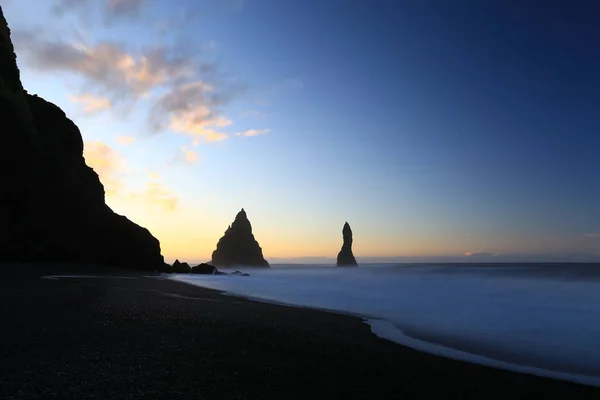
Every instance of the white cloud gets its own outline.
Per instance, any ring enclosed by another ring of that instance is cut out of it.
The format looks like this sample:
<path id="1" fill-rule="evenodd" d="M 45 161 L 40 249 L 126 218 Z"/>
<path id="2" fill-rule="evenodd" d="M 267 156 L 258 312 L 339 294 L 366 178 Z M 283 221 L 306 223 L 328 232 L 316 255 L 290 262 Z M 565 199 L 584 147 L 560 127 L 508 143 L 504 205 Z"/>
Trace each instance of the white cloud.
<path id="1" fill-rule="evenodd" d="M 170 211 L 175 211 L 179 203 L 179 197 L 169 190 L 162 182 L 154 181 L 148 181 L 144 189 L 136 192 L 129 192 L 124 194 L 123 199 L 134 202 L 149 209 L 160 209 Z"/>
<path id="2" fill-rule="evenodd" d="M 135 191 L 127 190 L 124 180 L 125 175 L 131 173 L 131 169 L 127 167 L 124 156 L 103 142 L 85 142 L 84 151 L 84 155 L 87 165 L 93 168 L 98 175 L 105 189 L 106 196 L 108 200 L 124 200 L 133 202 L 140 206 L 154 209 L 157 208 L 173 211 L 177 206 L 179 200 L 177 195 L 171 192 L 160 180 L 161 176 L 154 174 L 147 174 L 149 179 L 146 183 L 143 190 Z"/>
<path id="3" fill-rule="evenodd" d="M 224 140 L 228 138 L 228 134 L 216 130 L 210 127 L 220 127 L 230 125 L 231 121 L 218 117 L 210 117 L 210 111 L 204 107 L 199 107 L 198 109 L 176 113 L 171 117 L 170 129 L 175 132 L 187 134 L 195 137 L 204 139 L 207 142 L 215 142 Z"/>
<path id="4" fill-rule="evenodd" d="M 220 115 L 216 108 L 220 101 L 220 96 L 214 92 L 214 87 L 202 81 L 198 81 L 190 83 L 181 84 L 161 96 L 154 104 L 150 119 L 156 129 L 165 128 L 165 115 L 167 115 L 169 123 L 167 127 L 176 132 L 191 135 L 194 139 L 194 145 L 198 144 L 201 139 L 207 142 L 215 142 L 227 139 L 229 135 L 220 129 L 231 125 L 232 121 Z"/>
<path id="5" fill-rule="evenodd" d="M 495 253 L 485 252 L 467 252 L 463 254 L 467 257 L 495 257 L 499 255 Z"/>
<path id="6" fill-rule="evenodd" d="M 79 104 L 83 106 L 84 110 L 87 114 L 93 114 L 102 111 L 107 110 L 111 108 L 111 104 L 110 100 L 106 97 L 100 96 L 96 96 L 89 94 L 80 94 L 78 95 L 73 95 L 69 96 L 69 100 L 75 103 Z"/>
<path id="7" fill-rule="evenodd" d="M 120 175 L 126 170 L 126 164 L 123 156 L 109 146 L 102 142 L 96 141 L 84 142 L 84 157 L 87 165 L 93 168 L 100 178 L 104 186 L 105 190 L 107 196 L 112 195 L 122 190 L 124 186 Z"/>
<path id="8" fill-rule="evenodd" d="M 239 136 L 243 136 L 248 137 L 255 136 L 271 132 L 271 129 L 250 129 L 242 132 L 238 132 L 234 135 Z"/>
<path id="9" fill-rule="evenodd" d="M 132 136 L 118 136 L 116 139 L 117 142 L 124 145 L 130 145 L 136 142 L 136 138 Z"/>
<path id="10" fill-rule="evenodd" d="M 99 42 L 94 44 L 65 42 L 58 40 L 52 41 L 33 31 L 18 31 L 13 35 L 18 54 L 22 54 L 30 66 L 41 71 L 75 73 L 84 78 L 87 82 L 113 99 L 133 96 L 137 97 L 146 95 L 154 89 L 171 84 L 177 80 L 194 76 L 197 67 L 192 56 L 179 56 L 176 50 L 164 46 L 149 48 L 139 52 L 130 52 L 121 44 L 109 41 Z"/>
<path id="11" fill-rule="evenodd" d="M 190 150 L 184 147 L 181 149 L 183 153 L 183 157 L 185 162 L 190 164 L 194 164 L 199 160 L 199 156 L 197 152 L 193 150 Z"/>

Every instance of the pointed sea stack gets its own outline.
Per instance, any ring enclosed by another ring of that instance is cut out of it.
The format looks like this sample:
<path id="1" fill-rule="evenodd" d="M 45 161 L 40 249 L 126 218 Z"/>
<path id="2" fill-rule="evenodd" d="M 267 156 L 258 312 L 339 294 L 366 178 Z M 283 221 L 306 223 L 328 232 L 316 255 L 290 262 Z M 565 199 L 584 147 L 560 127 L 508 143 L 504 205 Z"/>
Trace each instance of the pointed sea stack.
<path id="1" fill-rule="evenodd" d="M 70 262 L 108 264 L 151 270 L 162 270 L 165 266 L 158 241 L 148 230 L 113 212 L 106 204 L 103 186 L 94 170 L 86 165 L 83 155 L 84 144 L 79 129 L 59 107 L 37 96 L 30 95 L 23 89 L 8 25 L 0 8 L 0 262 Z"/>
<path id="2" fill-rule="evenodd" d="M 247 217 L 246 213 L 243 208 L 237 215 L 232 225 L 229 226 L 224 235 L 218 242 L 216 250 L 213 252 L 211 264 L 220 267 L 224 267 L 238 265 L 268 267 L 268 262 L 264 259 L 261 248 L 256 240 L 255 240 L 250 222 Z"/>
<path id="3" fill-rule="evenodd" d="M 352 248 L 353 238 L 352 231 L 347 221 L 344 225 L 342 232 L 343 234 L 343 244 L 341 249 L 337 257 L 337 266 L 358 266 L 357 262 L 352 252 Z"/>

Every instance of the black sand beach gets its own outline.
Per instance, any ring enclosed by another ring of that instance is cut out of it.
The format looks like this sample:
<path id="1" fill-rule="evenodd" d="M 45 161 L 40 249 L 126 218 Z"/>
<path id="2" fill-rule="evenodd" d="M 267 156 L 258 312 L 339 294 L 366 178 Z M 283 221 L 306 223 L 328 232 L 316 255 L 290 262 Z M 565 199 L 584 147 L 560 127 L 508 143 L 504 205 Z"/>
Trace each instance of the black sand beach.
<path id="1" fill-rule="evenodd" d="M 0 283 L 0 399 L 125 399 L 140 398 L 185 399 L 271 399 L 400 398 L 478 399 L 502 396 L 513 399 L 528 398 L 600 398 L 600 389 L 482 367 L 423 354 L 375 337 L 360 319 L 310 310 L 259 303 L 222 295 L 214 291 L 146 276 L 151 274 L 103 268 L 57 265 L 1 265 L 3 273 Z M 95 274 L 99 278 L 39 279 L 45 274 Z"/>

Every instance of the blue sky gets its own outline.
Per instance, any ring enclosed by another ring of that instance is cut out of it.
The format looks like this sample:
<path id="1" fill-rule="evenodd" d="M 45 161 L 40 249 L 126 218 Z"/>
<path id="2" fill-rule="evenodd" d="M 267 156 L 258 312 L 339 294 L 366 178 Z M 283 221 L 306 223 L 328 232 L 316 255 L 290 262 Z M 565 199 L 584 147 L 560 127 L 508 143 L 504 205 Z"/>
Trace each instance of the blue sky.
<path id="1" fill-rule="evenodd" d="M 398 259 L 478 259 L 491 261 L 510 258 L 598 260 L 600 251 L 600 187 L 598 178 L 600 141 L 600 53 L 594 50 L 600 38 L 600 8 L 592 1 L 380 1 L 330 0 L 316 1 L 238 0 L 172 1 L 128 0 L 39 1 L 39 13 L 24 12 L 25 1 L 0 0 L 12 29 L 25 88 L 60 105 L 79 126 L 86 142 L 86 160 L 98 171 L 107 189 L 107 201 L 114 209 L 150 229 L 160 239 L 166 259 L 206 259 L 239 208 L 245 207 L 267 258 L 334 257 L 341 246 L 341 227 L 347 219 L 355 232 L 355 254 L 361 258 L 394 257 Z"/>

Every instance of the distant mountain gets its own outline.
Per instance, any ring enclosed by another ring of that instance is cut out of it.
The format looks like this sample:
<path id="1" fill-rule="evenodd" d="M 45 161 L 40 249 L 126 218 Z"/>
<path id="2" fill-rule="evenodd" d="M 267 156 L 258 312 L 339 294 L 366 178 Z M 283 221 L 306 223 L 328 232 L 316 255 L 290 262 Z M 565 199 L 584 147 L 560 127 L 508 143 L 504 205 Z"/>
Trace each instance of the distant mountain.
<path id="1" fill-rule="evenodd" d="M 219 241 L 216 249 L 213 253 L 211 263 L 219 267 L 234 266 L 234 265 L 257 266 L 268 267 L 269 263 L 264 259 L 261 248 L 253 235 L 250 222 L 244 209 L 242 209 L 235 218 L 234 222 L 229 226 L 224 235 Z"/>

